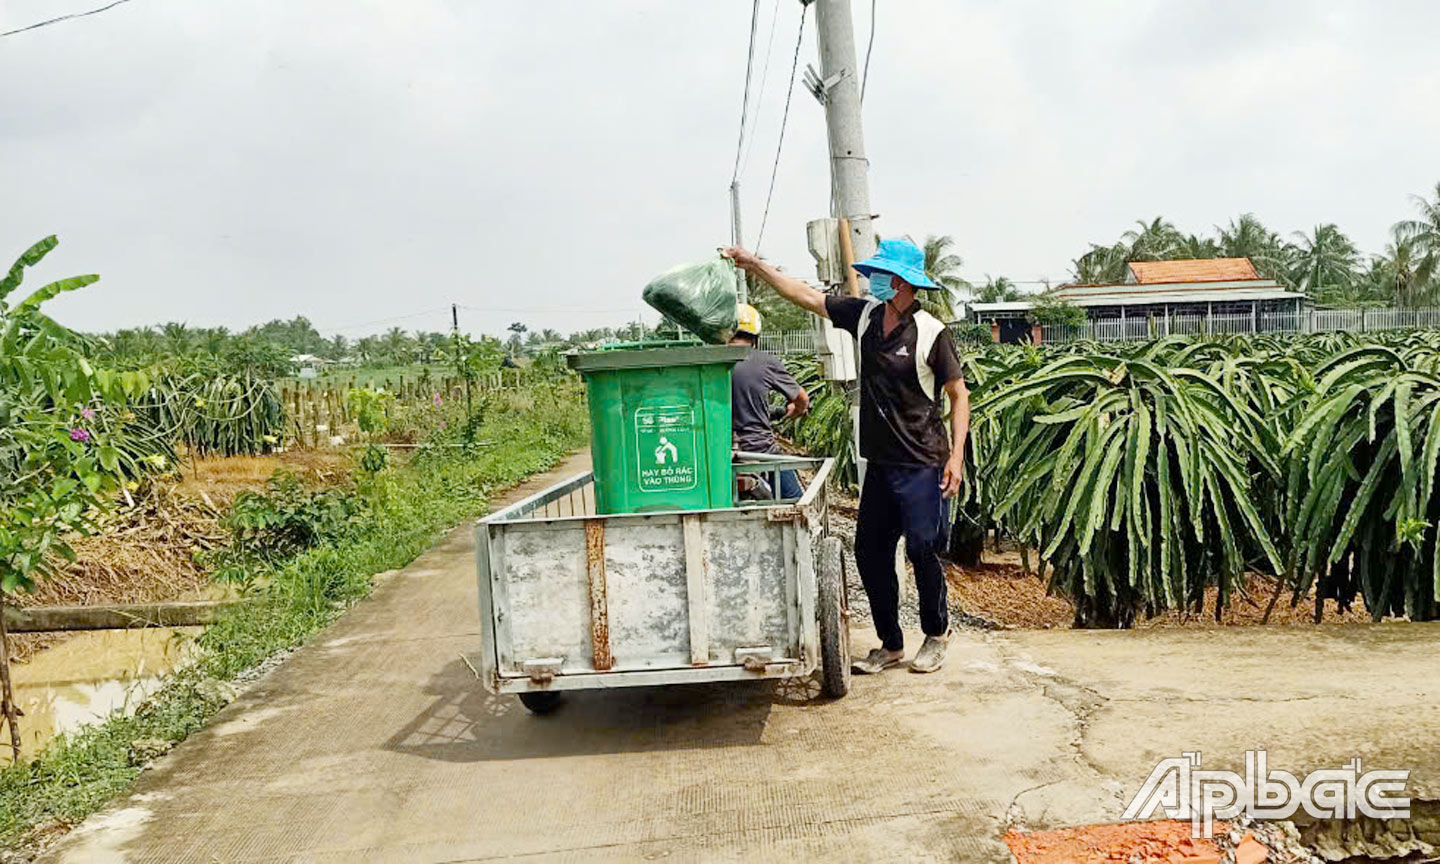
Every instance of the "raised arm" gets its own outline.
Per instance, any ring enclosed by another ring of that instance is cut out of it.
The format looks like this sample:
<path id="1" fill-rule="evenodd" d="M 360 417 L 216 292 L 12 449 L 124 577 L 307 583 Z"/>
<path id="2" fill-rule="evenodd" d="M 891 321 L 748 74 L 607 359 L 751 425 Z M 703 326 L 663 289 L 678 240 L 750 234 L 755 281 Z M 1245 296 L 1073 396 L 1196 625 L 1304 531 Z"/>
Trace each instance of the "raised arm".
<path id="1" fill-rule="evenodd" d="M 737 266 L 746 271 L 757 275 L 776 290 L 781 297 L 790 302 L 819 316 L 829 318 L 825 304 L 825 295 L 820 291 L 793 277 L 785 275 L 772 265 L 761 260 L 750 252 L 738 247 L 728 247 L 721 252 L 724 256 L 732 259 Z"/>

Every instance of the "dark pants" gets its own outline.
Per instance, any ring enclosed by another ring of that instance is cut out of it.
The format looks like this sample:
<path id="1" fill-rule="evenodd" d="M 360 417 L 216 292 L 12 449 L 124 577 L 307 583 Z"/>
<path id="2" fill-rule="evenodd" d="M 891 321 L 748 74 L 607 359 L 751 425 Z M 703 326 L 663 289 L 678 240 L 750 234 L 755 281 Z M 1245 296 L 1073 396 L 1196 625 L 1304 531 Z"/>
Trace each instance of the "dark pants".
<path id="1" fill-rule="evenodd" d="M 780 497 L 786 499 L 799 499 L 804 493 L 798 478 L 798 473 L 794 470 L 784 470 L 779 472 L 780 486 Z"/>
<path id="2" fill-rule="evenodd" d="M 869 462 L 861 497 L 855 547 L 857 563 L 869 601 L 877 634 L 887 650 L 902 650 L 903 639 L 898 610 L 899 577 L 895 567 L 895 552 L 899 538 L 904 537 L 907 556 L 914 568 L 922 629 L 926 635 L 942 636 L 948 631 L 947 590 L 944 573 L 937 554 L 944 541 L 947 508 L 940 489 L 941 469 L 934 467 L 887 465 Z"/>

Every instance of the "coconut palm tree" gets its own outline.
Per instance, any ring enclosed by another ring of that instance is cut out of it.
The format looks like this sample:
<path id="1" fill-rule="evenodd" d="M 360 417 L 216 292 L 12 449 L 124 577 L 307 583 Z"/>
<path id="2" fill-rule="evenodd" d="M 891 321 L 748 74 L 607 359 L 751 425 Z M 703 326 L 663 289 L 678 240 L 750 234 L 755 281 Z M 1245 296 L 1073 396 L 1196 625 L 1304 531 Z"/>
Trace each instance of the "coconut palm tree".
<path id="1" fill-rule="evenodd" d="M 232 338 L 228 328 L 221 327 L 201 328 L 195 331 L 193 342 L 195 348 L 211 355 L 220 356 L 225 350 Z"/>
<path id="2" fill-rule="evenodd" d="M 1418 256 L 1415 275 L 1419 282 L 1427 285 L 1440 275 L 1440 182 L 1435 187 L 1435 200 L 1431 201 L 1419 196 L 1412 196 L 1420 215 L 1419 219 L 1403 221 L 1394 226 L 1393 232 L 1398 239 L 1402 238 L 1413 244 L 1413 250 Z"/>
<path id="3" fill-rule="evenodd" d="M 402 328 L 392 327 L 382 336 L 383 351 L 395 364 L 402 364 L 411 362 L 412 340 Z"/>
<path id="4" fill-rule="evenodd" d="M 1414 307 L 1434 302 L 1434 280 L 1422 278 L 1420 271 L 1424 263 L 1424 256 L 1420 254 L 1415 241 L 1397 230 L 1394 240 L 1386 246 L 1384 253 L 1373 258 L 1370 271 L 1365 280 L 1375 298 L 1392 302 L 1399 306 Z"/>
<path id="5" fill-rule="evenodd" d="M 1360 255 L 1353 242 L 1333 223 L 1317 225 L 1310 235 L 1296 231 L 1295 256 L 1290 274 L 1292 285 L 1322 302 L 1347 302 L 1357 278 L 1357 267 L 1360 262 Z"/>
<path id="6" fill-rule="evenodd" d="M 1220 253 L 1225 257 L 1241 257 L 1248 258 L 1261 276 L 1289 284 L 1289 261 L 1286 253 L 1287 245 L 1277 233 L 1270 230 L 1251 213 L 1245 213 L 1222 228 L 1217 226 Z"/>
<path id="7" fill-rule="evenodd" d="M 179 322 L 168 322 L 160 326 L 160 335 L 167 352 L 176 357 L 183 357 L 189 353 L 193 343 L 193 334 L 186 324 Z"/>
<path id="8" fill-rule="evenodd" d="M 1138 230 L 1127 231 L 1120 241 L 1128 247 L 1127 261 L 1146 261 L 1165 260 L 1183 257 L 1186 239 L 1173 224 L 1158 215 L 1149 224 L 1142 220 L 1137 220 Z"/>
<path id="9" fill-rule="evenodd" d="M 381 338 L 372 335 L 362 337 L 354 343 L 354 348 L 361 361 L 367 363 L 373 362 L 381 356 L 383 349 Z"/>
<path id="10" fill-rule="evenodd" d="M 1192 234 L 1181 238 L 1174 250 L 1175 257 L 1183 259 L 1207 259 L 1220 257 L 1220 247 L 1215 239 Z"/>
<path id="11" fill-rule="evenodd" d="M 1101 246 L 1093 243 L 1090 250 L 1072 262 L 1072 268 L 1076 282 L 1083 284 L 1109 284 L 1123 282 L 1130 250 L 1121 242 L 1111 246 Z"/>
<path id="12" fill-rule="evenodd" d="M 1017 286 L 1007 277 L 991 277 L 987 276 L 985 284 L 974 290 L 973 302 L 981 303 L 1012 302 L 1020 300 L 1023 295 Z"/>
<path id="13" fill-rule="evenodd" d="M 962 257 L 953 252 L 954 240 L 950 235 L 927 235 L 923 245 L 924 257 L 924 272 L 932 281 L 941 286 L 941 291 L 922 291 L 917 294 L 924 309 L 944 321 L 953 321 L 957 316 L 955 310 L 955 295 L 962 291 L 969 293 L 971 286 L 958 274 L 963 262 Z"/>

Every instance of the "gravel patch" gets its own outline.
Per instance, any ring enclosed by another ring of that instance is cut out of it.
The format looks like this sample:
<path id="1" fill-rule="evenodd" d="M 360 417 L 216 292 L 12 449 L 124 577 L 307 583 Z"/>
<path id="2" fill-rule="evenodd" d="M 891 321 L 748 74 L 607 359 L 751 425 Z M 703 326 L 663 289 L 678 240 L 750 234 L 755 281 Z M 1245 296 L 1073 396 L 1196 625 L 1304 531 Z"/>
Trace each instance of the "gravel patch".
<path id="1" fill-rule="evenodd" d="M 864 589 L 854 555 L 855 516 L 851 507 L 833 507 L 830 516 L 830 533 L 841 539 L 845 549 L 844 559 L 850 620 L 855 623 L 867 624 L 873 620 L 868 597 Z M 903 569 L 899 616 L 902 627 L 908 630 L 919 630 L 920 624 L 915 595 L 913 569 L 907 560 Z M 956 628 L 987 630 L 1003 629 L 1003 625 L 991 619 L 968 613 L 962 608 L 956 591 L 952 587 L 947 596 L 951 625 Z"/>

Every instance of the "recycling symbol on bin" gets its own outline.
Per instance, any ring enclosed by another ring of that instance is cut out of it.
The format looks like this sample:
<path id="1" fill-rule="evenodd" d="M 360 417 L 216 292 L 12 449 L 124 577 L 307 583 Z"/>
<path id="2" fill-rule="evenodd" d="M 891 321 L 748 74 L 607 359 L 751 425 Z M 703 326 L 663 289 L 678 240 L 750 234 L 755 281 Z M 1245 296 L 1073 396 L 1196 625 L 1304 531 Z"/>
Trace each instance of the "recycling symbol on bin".
<path id="1" fill-rule="evenodd" d="M 638 488 L 644 492 L 674 492 L 692 489 L 698 485 L 695 410 L 690 403 L 645 404 L 635 411 L 636 480 Z"/>

